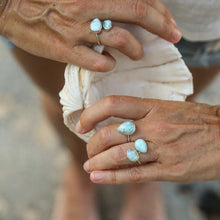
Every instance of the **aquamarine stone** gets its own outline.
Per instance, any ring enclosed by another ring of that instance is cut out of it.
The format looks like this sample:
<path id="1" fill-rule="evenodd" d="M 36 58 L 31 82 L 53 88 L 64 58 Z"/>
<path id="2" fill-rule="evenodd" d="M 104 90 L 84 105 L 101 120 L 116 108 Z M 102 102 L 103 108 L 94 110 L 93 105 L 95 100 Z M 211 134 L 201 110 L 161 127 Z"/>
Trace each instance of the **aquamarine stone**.
<path id="1" fill-rule="evenodd" d="M 135 131 L 135 124 L 129 121 L 123 123 L 118 127 L 118 131 L 121 133 L 126 135 L 130 135 L 134 133 Z"/>
<path id="2" fill-rule="evenodd" d="M 135 142 L 135 147 L 139 152 L 146 153 L 147 151 L 147 146 L 146 142 L 142 139 L 137 139 Z"/>
<path id="3" fill-rule="evenodd" d="M 102 25 L 101 21 L 97 18 L 95 18 L 95 20 L 94 18 L 90 24 L 90 29 L 94 32 L 95 32 L 99 33 L 102 29 Z"/>
<path id="4" fill-rule="evenodd" d="M 129 149 L 127 152 L 127 157 L 130 161 L 134 162 L 139 160 L 139 156 L 138 152 L 134 149 Z"/>
<path id="5" fill-rule="evenodd" d="M 109 31 L 112 27 L 112 21 L 110 20 L 105 20 L 103 23 L 103 28 L 107 31 Z"/>

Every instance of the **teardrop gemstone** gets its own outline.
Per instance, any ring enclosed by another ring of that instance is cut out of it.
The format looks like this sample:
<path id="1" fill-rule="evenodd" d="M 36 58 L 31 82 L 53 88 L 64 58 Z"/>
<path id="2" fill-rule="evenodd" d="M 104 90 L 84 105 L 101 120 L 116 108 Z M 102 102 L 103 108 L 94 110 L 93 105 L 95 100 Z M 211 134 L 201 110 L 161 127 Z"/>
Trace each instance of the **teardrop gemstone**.
<path id="1" fill-rule="evenodd" d="M 100 20 L 97 18 L 96 18 L 92 20 L 90 24 L 90 29 L 94 32 L 98 33 L 101 32 L 102 28 L 102 24 Z"/>
<path id="2" fill-rule="evenodd" d="M 103 28 L 107 31 L 109 31 L 112 27 L 112 21 L 110 20 L 105 20 L 103 23 Z"/>
<path id="3" fill-rule="evenodd" d="M 123 134 L 128 135 L 130 135 L 134 133 L 136 128 L 135 129 L 135 124 L 132 122 L 128 121 L 123 123 L 118 127 L 118 131 Z"/>
<path id="4" fill-rule="evenodd" d="M 142 139 L 137 139 L 135 142 L 135 147 L 139 152 L 146 153 L 147 151 L 147 146 L 146 142 Z"/>
<path id="5" fill-rule="evenodd" d="M 134 162 L 139 160 L 139 156 L 138 152 L 134 149 L 129 149 L 127 152 L 127 157 L 130 161 Z"/>

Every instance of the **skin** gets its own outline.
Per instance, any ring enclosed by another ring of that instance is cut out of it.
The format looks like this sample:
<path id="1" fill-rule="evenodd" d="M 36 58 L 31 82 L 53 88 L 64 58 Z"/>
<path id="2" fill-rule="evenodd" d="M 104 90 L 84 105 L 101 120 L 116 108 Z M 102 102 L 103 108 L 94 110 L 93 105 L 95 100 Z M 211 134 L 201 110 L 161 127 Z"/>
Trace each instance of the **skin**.
<path id="1" fill-rule="evenodd" d="M 91 130 L 98 123 L 112 116 L 132 120 L 136 126 L 136 131 L 131 137 L 131 142 L 127 143 L 127 137 L 117 131 L 119 124 L 115 124 L 104 127 L 95 134 L 90 140 L 87 145 L 87 151 L 90 159 L 84 165 L 84 169 L 90 173 L 90 178 L 94 183 L 109 184 L 115 184 L 134 183 L 150 181 L 162 181 L 185 182 L 204 181 L 220 179 L 220 105 L 214 106 L 203 104 L 187 102 L 168 101 L 134 98 L 136 97 L 116 96 L 111 96 L 103 99 L 84 111 L 76 128 L 79 133 L 85 133 Z M 134 148 L 134 141 L 139 138 L 144 139 L 148 147 L 148 152 L 140 154 L 141 166 L 134 162 L 129 161 L 126 154 L 128 149 Z"/>
<path id="2" fill-rule="evenodd" d="M 149 31 L 160 36 L 165 39 L 174 43 L 178 42 L 181 37 L 180 31 L 178 29 L 173 18 L 167 8 L 158 0 L 101 0 L 91 0 L 88 5 L 88 0 L 15 0 L 1 0 L 0 29 L 0 34 L 12 42 L 17 46 L 30 53 L 38 56 L 65 63 L 71 63 L 95 71 L 108 71 L 114 68 L 116 60 L 107 53 L 99 54 L 92 50 L 90 46 L 97 43 L 96 35 L 90 29 L 91 20 L 97 17 L 102 20 L 108 19 L 119 22 L 137 24 Z M 102 31 L 99 37 L 103 45 L 110 47 L 115 48 L 134 60 L 140 59 L 143 55 L 143 51 L 141 43 L 130 33 L 125 29 L 114 26 L 110 32 Z"/>

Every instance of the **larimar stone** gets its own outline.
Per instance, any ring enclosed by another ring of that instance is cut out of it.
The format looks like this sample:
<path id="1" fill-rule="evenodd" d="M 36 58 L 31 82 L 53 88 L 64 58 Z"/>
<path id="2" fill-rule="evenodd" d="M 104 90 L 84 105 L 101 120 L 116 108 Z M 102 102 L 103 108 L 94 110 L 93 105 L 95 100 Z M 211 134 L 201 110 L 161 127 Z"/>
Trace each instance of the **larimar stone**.
<path id="1" fill-rule="evenodd" d="M 94 32 L 99 33 L 102 29 L 102 25 L 101 21 L 97 18 L 95 18 L 95 20 L 94 18 L 90 24 L 90 29 Z"/>
<path id="2" fill-rule="evenodd" d="M 142 139 L 137 139 L 135 142 L 135 147 L 139 152 L 146 153 L 147 151 L 147 146 L 146 142 Z"/>
<path id="3" fill-rule="evenodd" d="M 129 121 L 123 123 L 118 127 L 118 131 L 121 133 L 126 135 L 130 135 L 134 133 L 135 131 L 135 124 Z"/>
<path id="4" fill-rule="evenodd" d="M 127 157 L 130 161 L 134 162 L 139 160 L 139 156 L 138 152 L 134 149 L 129 149 L 127 152 Z"/>
<path id="5" fill-rule="evenodd" d="M 110 20 L 105 20 L 103 23 L 103 28 L 107 31 L 109 31 L 112 27 L 112 21 Z"/>

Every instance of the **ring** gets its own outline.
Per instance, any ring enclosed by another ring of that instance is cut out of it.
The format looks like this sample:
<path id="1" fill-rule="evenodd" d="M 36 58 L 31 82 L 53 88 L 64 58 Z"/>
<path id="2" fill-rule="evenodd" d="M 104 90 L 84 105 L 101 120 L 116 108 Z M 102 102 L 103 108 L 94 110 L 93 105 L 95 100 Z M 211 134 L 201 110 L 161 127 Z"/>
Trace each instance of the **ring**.
<path id="1" fill-rule="evenodd" d="M 127 152 L 127 157 L 130 161 L 135 162 L 137 161 L 141 166 L 141 163 L 139 159 L 140 157 L 140 153 L 146 153 L 147 151 L 147 146 L 146 142 L 142 139 L 137 139 L 134 144 L 135 145 L 135 149 L 129 149 Z"/>
<path id="2" fill-rule="evenodd" d="M 101 21 L 97 18 L 96 18 L 92 20 L 90 24 L 90 30 L 95 33 L 95 34 L 97 41 L 98 45 L 101 45 L 101 43 L 99 39 L 98 34 L 101 33 L 102 29 L 102 25 Z"/>
<path id="3" fill-rule="evenodd" d="M 105 31 L 110 31 L 112 28 L 112 21 L 110 20 L 105 20 L 103 23 L 103 27 Z"/>
<path id="4" fill-rule="evenodd" d="M 128 142 L 130 142 L 130 135 L 131 135 L 135 132 L 136 128 L 134 123 L 129 121 L 127 121 L 123 123 L 118 127 L 118 131 L 123 134 L 127 136 L 128 136 Z"/>

